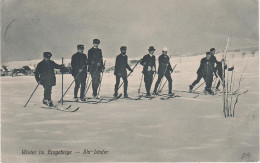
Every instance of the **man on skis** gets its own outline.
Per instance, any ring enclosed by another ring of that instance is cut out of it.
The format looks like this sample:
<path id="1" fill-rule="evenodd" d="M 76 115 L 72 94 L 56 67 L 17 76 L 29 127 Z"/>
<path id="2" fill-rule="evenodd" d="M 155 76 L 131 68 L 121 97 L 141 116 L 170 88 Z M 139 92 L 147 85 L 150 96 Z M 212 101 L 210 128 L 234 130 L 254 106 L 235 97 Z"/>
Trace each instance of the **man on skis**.
<path id="1" fill-rule="evenodd" d="M 100 74 L 105 67 L 104 68 L 103 62 L 103 58 L 101 49 L 99 48 L 98 47 L 100 43 L 100 40 L 98 39 L 94 39 L 93 42 L 93 46 L 92 48 L 88 50 L 88 66 L 89 64 L 88 72 L 90 72 L 92 80 L 93 97 L 97 98 L 97 91 L 100 84 Z"/>
<path id="2" fill-rule="evenodd" d="M 202 77 L 203 77 L 201 73 L 202 72 L 200 68 L 202 67 L 199 67 L 198 71 L 197 69 L 197 79 L 189 86 L 189 90 L 191 93 L 195 85 L 199 83 Z M 210 50 L 210 54 L 211 54 L 210 60 L 213 64 L 214 67 L 216 67 L 216 65 L 220 63 L 220 62 L 217 61 L 215 55 L 214 57 L 215 52 L 215 48 L 211 48 Z M 217 79 L 216 69 L 214 68 L 214 73 Z"/>
<path id="3" fill-rule="evenodd" d="M 124 83 L 124 97 L 127 98 L 128 98 L 127 89 L 128 85 L 127 74 L 127 68 L 130 72 L 134 72 L 133 71 L 130 67 L 128 63 L 128 56 L 126 54 L 127 47 L 125 46 L 121 46 L 120 48 L 121 54 L 119 54 L 116 58 L 115 68 L 114 75 L 116 76 L 116 80 L 114 97 L 117 97 L 118 95 L 118 89 L 120 81 L 120 78 L 122 78 Z"/>
<path id="4" fill-rule="evenodd" d="M 82 53 L 84 52 L 84 45 L 77 45 L 77 48 L 78 52 L 74 54 L 73 55 L 71 59 L 72 75 L 73 76 L 75 80 L 74 95 L 74 99 L 77 100 L 78 100 L 78 95 L 77 97 L 79 87 L 81 87 L 80 94 L 80 99 L 81 101 L 85 101 L 86 99 L 84 93 L 85 95 L 85 90 L 87 74 L 87 58 L 86 54 Z"/>
<path id="5" fill-rule="evenodd" d="M 206 57 L 201 59 L 200 66 L 198 71 L 198 75 L 199 74 L 203 77 L 206 84 L 206 86 L 204 92 L 206 93 L 213 94 L 212 90 L 211 89 L 213 79 L 214 67 L 214 63 L 211 58 L 212 56 L 210 52 L 206 52 Z"/>
<path id="6" fill-rule="evenodd" d="M 44 95 L 43 104 L 50 106 L 53 106 L 53 103 L 51 99 L 52 87 L 56 85 L 56 79 L 54 71 L 54 69 L 62 69 L 63 67 L 63 65 L 59 65 L 54 62 L 55 61 L 50 60 L 50 59 L 52 55 L 50 52 L 44 52 L 43 55 L 44 59 L 40 62 L 38 64 L 35 73 L 35 78 L 37 82 L 37 83 L 43 85 L 44 91 Z"/>
<path id="7" fill-rule="evenodd" d="M 153 55 L 155 50 L 157 50 L 153 47 L 155 46 L 150 46 L 148 50 L 149 53 L 142 58 L 140 64 L 143 65 L 143 69 L 142 73 L 144 74 L 144 79 L 146 91 L 146 97 L 150 97 L 151 96 L 150 91 L 154 76 L 154 73 L 156 73 L 156 67 L 155 60 L 155 56 Z"/>
<path id="8" fill-rule="evenodd" d="M 167 54 L 168 49 L 165 47 L 164 49 L 163 47 L 162 54 L 159 58 L 159 64 L 158 73 L 158 77 L 157 81 L 155 85 L 154 92 L 152 93 L 157 94 L 158 94 L 157 90 L 160 83 L 163 77 L 165 76 L 168 81 L 169 85 L 169 89 L 168 94 L 171 95 L 172 95 L 172 81 L 171 74 L 173 70 L 171 65 L 170 63 L 170 59 L 168 55 Z"/>

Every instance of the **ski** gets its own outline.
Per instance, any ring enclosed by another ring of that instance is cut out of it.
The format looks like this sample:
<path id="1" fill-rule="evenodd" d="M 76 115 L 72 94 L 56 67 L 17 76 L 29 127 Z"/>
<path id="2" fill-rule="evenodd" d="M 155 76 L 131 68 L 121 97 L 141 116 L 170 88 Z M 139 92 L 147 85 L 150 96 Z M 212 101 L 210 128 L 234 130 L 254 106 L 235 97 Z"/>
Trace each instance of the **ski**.
<path id="1" fill-rule="evenodd" d="M 98 99 L 94 100 L 94 97 L 93 99 L 84 101 L 76 100 L 64 100 L 64 102 L 69 102 L 82 103 L 94 103 L 102 101 L 104 99 L 99 98 L 101 99 Z"/>
<path id="2" fill-rule="evenodd" d="M 164 97 L 164 96 L 159 98 L 162 100 L 167 100 L 172 98 L 181 97 L 183 96 L 175 95 L 168 95 L 168 97 Z"/>
<path id="3" fill-rule="evenodd" d="M 120 99 L 122 97 L 122 93 L 117 96 L 109 99 L 101 99 L 103 100 L 98 103 L 107 103 Z"/>
<path id="4" fill-rule="evenodd" d="M 139 100 L 144 96 L 142 95 L 141 95 L 136 98 L 130 97 L 124 98 L 122 99 L 133 100 Z"/>
<path id="5" fill-rule="evenodd" d="M 69 106 L 64 108 L 56 105 L 57 106 L 53 105 L 55 106 L 49 106 L 45 105 L 47 106 L 43 106 L 40 108 L 49 109 L 53 109 L 66 112 L 75 112 L 79 110 L 79 107 L 78 107 L 74 109 L 70 109 L 71 107 L 71 105 L 69 105 Z"/>

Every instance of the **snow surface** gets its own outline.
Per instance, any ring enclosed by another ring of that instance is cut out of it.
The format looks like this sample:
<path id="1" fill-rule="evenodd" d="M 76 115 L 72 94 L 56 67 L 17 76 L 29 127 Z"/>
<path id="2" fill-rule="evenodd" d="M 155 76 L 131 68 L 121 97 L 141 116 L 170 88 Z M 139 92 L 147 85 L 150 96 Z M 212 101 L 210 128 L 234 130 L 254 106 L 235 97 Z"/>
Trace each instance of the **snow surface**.
<path id="1" fill-rule="evenodd" d="M 249 90 L 246 94 L 240 96 L 234 118 L 224 118 L 221 96 L 201 95 L 194 99 L 195 94 L 181 93 L 176 90 L 186 90 L 196 77 L 196 73 L 200 60 L 205 55 L 188 57 L 171 57 L 171 65 L 178 64 L 172 77 L 174 88 L 181 97 L 164 101 L 157 97 L 152 100 L 146 100 L 134 101 L 122 99 L 109 103 L 104 103 L 96 105 L 72 103 L 72 107 L 81 106 L 76 113 L 70 113 L 40 108 L 43 96 L 43 88 L 39 87 L 26 108 L 23 107 L 36 85 L 34 76 L 1 77 L 2 117 L 2 162 L 60 162 L 67 161 L 71 162 L 94 161 L 214 161 L 259 161 L 259 89 L 258 85 L 259 73 L 258 68 L 259 59 L 258 51 L 254 58 L 251 54 L 245 55 L 243 59 L 240 52 L 228 53 L 229 65 L 235 65 L 235 87 L 237 87 L 240 74 L 243 68 L 247 64 L 241 84 L 241 90 Z M 140 64 L 129 78 L 129 88 L 128 92 L 130 96 L 136 97 L 141 77 L 141 68 Z M 116 77 L 111 73 L 105 73 L 100 96 L 112 96 Z M 52 97 L 55 102 L 61 98 L 61 75 L 56 75 L 57 81 L 57 86 L 53 87 Z M 101 155 L 83 155 L 83 149 L 98 150 L 107 150 L 109 154 Z M 72 150 L 72 155 L 47 155 L 48 149 L 55 150 Z M 23 150 L 45 150 L 45 155 L 21 155 Z M 64 89 L 68 87 L 73 80 L 71 74 L 65 74 Z M 74 84 L 65 97 L 65 99 L 72 99 Z M 217 54 L 217 59 L 221 60 L 221 54 Z M 144 92 L 144 83 L 142 83 L 142 92 Z M 167 93 L 166 86 L 162 92 Z M 202 91 L 204 86 L 197 90 Z M 87 96 L 92 96 L 90 91 Z"/>

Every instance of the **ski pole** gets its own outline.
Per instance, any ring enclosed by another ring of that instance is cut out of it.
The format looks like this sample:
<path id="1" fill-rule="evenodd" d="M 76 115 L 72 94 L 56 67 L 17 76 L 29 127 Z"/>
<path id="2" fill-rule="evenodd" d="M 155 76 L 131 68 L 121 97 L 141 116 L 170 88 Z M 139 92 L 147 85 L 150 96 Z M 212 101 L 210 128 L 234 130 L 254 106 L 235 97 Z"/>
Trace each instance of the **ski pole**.
<path id="1" fill-rule="evenodd" d="M 81 72 L 79 72 L 72 82 L 69 86 L 65 92 L 62 96 L 60 100 L 59 99 L 59 103 L 64 97 L 72 85 L 78 77 Z M 85 65 L 80 69 L 82 69 L 87 65 Z"/>
<path id="2" fill-rule="evenodd" d="M 195 91 L 202 86 L 205 82 L 204 80 L 204 82 L 200 84 L 197 88 L 192 91 L 193 93 Z M 218 78 L 215 78 L 212 82 L 216 80 Z"/>
<path id="3" fill-rule="evenodd" d="M 163 85 L 162 88 L 157 92 L 160 93 L 161 93 L 162 90 L 166 84 L 167 80 L 166 80 Z M 172 72 L 173 72 L 175 68 L 177 65 L 177 63 L 174 67 Z"/>
<path id="4" fill-rule="evenodd" d="M 25 107 L 26 107 L 30 100 L 33 95 L 40 84 L 39 82 L 36 87 L 32 93 L 28 100 L 24 106 Z"/>
<path id="5" fill-rule="evenodd" d="M 85 85 L 85 88 L 88 88 L 88 84 L 91 74 L 90 72 L 92 71 L 92 66 L 91 64 L 90 69 L 89 76 L 87 76 L 87 81 Z M 85 90 L 84 97 L 86 95 L 86 91 Z"/>
<path id="6" fill-rule="evenodd" d="M 99 85 L 98 90 L 97 96 L 99 96 L 100 91 L 103 77 L 104 69 L 103 70 L 101 76 L 101 80 Z M 105 59 L 103 66 L 104 64 L 104 68 L 105 66 L 106 61 Z"/>
<path id="7" fill-rule="evenodd" d="M 139 64 L 141 60 L 139 60 L 135 65 L 132 70 L 134 70 L 138 64 Z M 124 82 L 120 84 L 118 88 L 119 91 L 120 88 L 124 83 Z M 127 79 L 131 74 L 133 72 L 128 72 L 130 73 L 127 75 Z"/>
<path id="8" fill-rule="evenodd" d="M 63 69 L 61 70 L 62 74 L 62 106 L 63 104 Z M 62 56 L 62 66 L 64 64 L 64 60 Z"/>
<path id="9" fill-rule="evenodd" d="M 143 76 L 144 76 L 142 72 L 142 74 L 141 81 L 139 86 L 138 93 L 139 94 L 140 94 L 141 84 L 142 84 Z"/>

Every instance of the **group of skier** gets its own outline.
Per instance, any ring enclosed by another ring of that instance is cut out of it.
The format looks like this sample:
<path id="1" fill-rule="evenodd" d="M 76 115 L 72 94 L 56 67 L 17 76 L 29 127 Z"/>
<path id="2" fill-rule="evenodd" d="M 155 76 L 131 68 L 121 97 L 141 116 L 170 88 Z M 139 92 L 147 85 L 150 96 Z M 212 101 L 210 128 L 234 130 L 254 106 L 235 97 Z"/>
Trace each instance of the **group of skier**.
<path id="1" fill-rule="evenodd" d="M 225 75 L 224 73 L 223 75 L 222 65 L 223 59 L 221 62 L 217 61 L 216 57 L 214 56 L 215 54 L 215 49 L 211 47 L 210 52 L 206 52 L 206 57 L 202 58 L 200 64 L 199 68 L 197 71 L 197 78 L 189 87 L 189 91 L 192 92 L 195 85 L 200 82 L 201 78 L 204 78 L 206 85 L 204 92 L 210 94 L 214 94 L 214 91 L 212 91 L 213 73 L 214 74 L 216 78 L 220 77 L 220 79 L 217 84 L 216 89 L 216 91 L 219 91 L 220 82 L 222 81 L 223 83 L 223 79 Z M 229 71 L 233 71 L 234 69 L 234 67 L 232 67 L 227 70 Z M 224 65 L 224 69 L 227 69 L 227 65 Z"/>
<path id="2" fill-rule="evenodd" d="M 74 92 L 74 100 L 86 101 L 86 82 L 88 71 L 91 77 L 93 95 L 94 98 L 99 98 L 99 88 L 101 85 L 101 75 L 104 71 L 105 67 L 103 60 L 102 50 L 98 47 L 100 43 L 100 39 L 94 39 L 92 48 L 88 50 L 88 55 L 84 54 L 84 45 L 77 45 L 77 53 L 73 54 L 71 60 L 72 75 L 74 78 L 75 83 Z M 150 46 L 146 55 L 138 61 L 143 67 L 143 72 L 142 70 L 146 92 L 146 97 L 151 97 L 151 86 L 155 77 L 155 74 L 158 73 L 158 77 L 153 91 L 153 95 L 158 95 L 158 88 L 164 75 L 168 81 L 168 95 L 173 97 L 172 88 L 172 81 L 171 74 L 173 69 L 170 63 L 170 58 L 167 54 L 168 49 L 166 47 L 162 49 L 162 54 L 158 57 L 159 63 L 158 71 L 156 71 L 156 59 L 154 55 L 155 50 L 154 46 Z M 38 64 L 35 73 L 36 81 L 44 87 L 44 96 L 43 103 L 49 106 L 53 106 L 51 95 L 52 86 L 55 86 L 56 82 L 54 71 L 54 69 L 63 69 L 64 65 L 59 65 L 50 59 L 52 55 L 50 52 L 44 52 L 43 55 L 44 59 Z M 205 91 L 211 94 L 213 93 L 211 89 L 213 78 L 213 73 L 217 77 L 223 78 L 222 69 L 222 63 L 217 61 L 215 55 L 215 49 L 213 48 L 208 52 L 206 53 L 206 57 L 201 60 L 200 66 L 197 72 L 197 78 L 189 87 L 191 92 L 196 83 L 197 84 L 203 77 L 206 83 Z M 127 70 L 133 73 L 133 69 L 128 65 L 128 56 L 126 55 L 127 47 L 122 45 L 120 48 L 121 53 L 116 58 L 114 74 L 116 77 L 116 82 L 114 90 L 114 97 L 118 97 L 118 91 L 121 77 L 123 79 L 124 87 L 124 97 L 128 99 L 127 88 L 128 87 Z M 78 91 L 80 87 L 80 97 L 78 97 Z M 216 89 L 218 89 L 220 82 L 218 82 Z M 228 70 L 233 70 L 233 67 Z"/>

